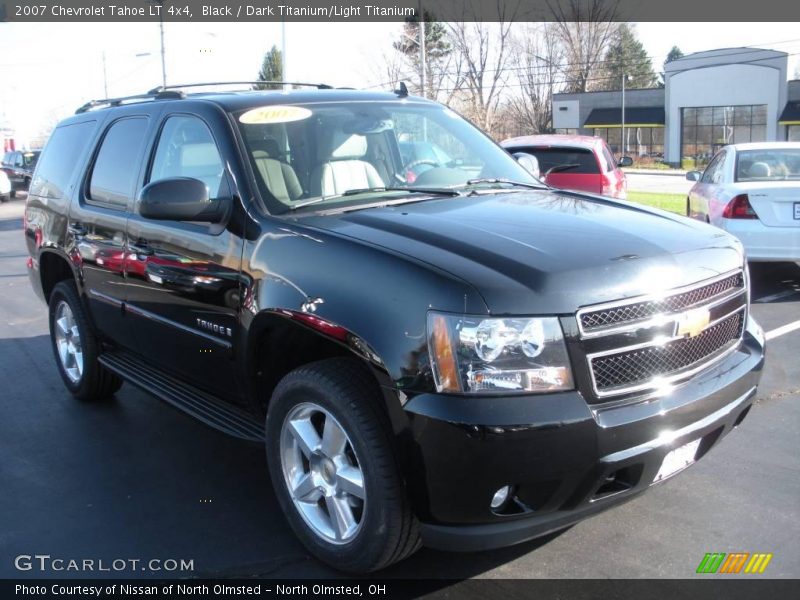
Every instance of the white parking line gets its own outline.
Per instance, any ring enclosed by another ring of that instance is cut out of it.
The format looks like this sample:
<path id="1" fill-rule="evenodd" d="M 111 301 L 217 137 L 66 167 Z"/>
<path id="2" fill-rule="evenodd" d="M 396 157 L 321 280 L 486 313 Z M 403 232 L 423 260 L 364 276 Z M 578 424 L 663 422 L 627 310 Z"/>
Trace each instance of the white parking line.
<path id="1" fill-rule="evenodd" d="M 766 303 L 799 293 L 800 293 L 800 290 L 787 290 L 767 296 L 755 300 L 755 302 L 760 303 Z"/>
<path id="2" fill-rule="evenodd" d="M 793 322 L 777 328 L 765 333 L 766 340 L 770 340 L 791 332 L 800 329 L 800 320 Z"/>

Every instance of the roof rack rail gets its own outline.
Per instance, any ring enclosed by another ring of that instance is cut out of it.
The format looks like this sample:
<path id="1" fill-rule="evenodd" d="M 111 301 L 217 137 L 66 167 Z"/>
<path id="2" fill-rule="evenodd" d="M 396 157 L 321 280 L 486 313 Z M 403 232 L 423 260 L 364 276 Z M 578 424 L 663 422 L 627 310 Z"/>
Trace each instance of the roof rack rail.
<path id="1" fill-rule="evenodd" d="M 158 86 L 149 91 L 149 93 L 156 93 L 171 90 L 184 88 L 231 85 L 273 85 L 310 87 L 314 87 L 318 89 L 333 89 L 333 86 L 327 84 L 321 83 L 293 82 L 281 81 L 226 81 L 221 82 L 205 82 L 185 84 L 172 84 L 164 86 Z"/>
<path id="2" fill-rule="evenodd" d="M 155 89 L 147 93 L 120 97 L 99 99 L 90 100 L 78 108 L 74 114 L 81 114 L 95 109 L 106 108 L 128 104 L 153 100 L 170 99 L 181 99 L 185 97 L 183 93 L 171 90 L 159 90 Z"/>

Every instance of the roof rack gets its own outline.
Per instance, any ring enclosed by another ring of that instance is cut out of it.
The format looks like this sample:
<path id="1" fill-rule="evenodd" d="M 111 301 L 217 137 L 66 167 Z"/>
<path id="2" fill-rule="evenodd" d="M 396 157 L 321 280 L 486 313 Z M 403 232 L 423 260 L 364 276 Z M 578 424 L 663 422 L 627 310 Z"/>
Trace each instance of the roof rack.
<path id="1" fill-rule="evenodd" d="M 105 108 L 140 102 L 165 99 L 181 99 L 185 97 L 183 93 L 171 90 L 162 90 L 154 89 L 145 94 L 141 94 L 121 97 L 98 99 L 90 100 L 78 108 L 74 114 L 79 114 L 101 108 Z"/>
<path id="2" fill-rule="evenodd" d="M 183 84 L 173 84 L 165 86 L 158 86 L 147 93 L 156 93 L 171 90 L 184 88 L 197 87 L 219 86 L 228 85 L 275 85 L 288 86 L 313 87 L 319 89 L 333 89 L 333 86 L 327 84 L 321 83 L 293 82 L 281 81 L 229 81 L 225 82 L 211 82 Z"/>

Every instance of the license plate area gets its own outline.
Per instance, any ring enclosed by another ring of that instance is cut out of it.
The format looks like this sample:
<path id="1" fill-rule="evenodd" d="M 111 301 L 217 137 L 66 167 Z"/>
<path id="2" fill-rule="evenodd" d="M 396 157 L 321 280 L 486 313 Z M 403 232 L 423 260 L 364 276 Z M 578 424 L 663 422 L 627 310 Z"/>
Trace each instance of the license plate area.
<path id="1" fill-rule="evenodd" d="M 701 439 L 700 438 L 672 450 L 665 456 L 661 466 L 652 483 L 657 483 L 666 479 L 676 474 L 694 463 Z"/>

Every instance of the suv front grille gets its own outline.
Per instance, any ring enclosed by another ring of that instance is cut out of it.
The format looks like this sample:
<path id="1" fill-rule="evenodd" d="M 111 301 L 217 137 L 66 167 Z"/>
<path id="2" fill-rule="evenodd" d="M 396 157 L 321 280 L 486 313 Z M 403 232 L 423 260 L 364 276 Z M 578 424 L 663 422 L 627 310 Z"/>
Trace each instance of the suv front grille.
<path id="1" fill-rule="evenodd" d="M 688 378 L 721 358 L 736 347 L 743 334 L 747 316 L 746 278 L 742 269 L 691 285 L 675 289 L 660 297 L 647 296 L 582 308 L 577 314 L 582 346 L 593 388 L 594 402 L 603 402 L 608 397 L 643 391 Z"/>
<path id="2" fill-rule="evenodd" d="M 584 332 L 592 332 L 599 329 L 614 326 L 622 326 L 645 320 L 660 314 L 676 313 L 737 289 L 744 289 L 744 274 L 740 271 L 732 275 L 700 287 L 696 287 L 690 290 L 676 293 L 660 299 L 654 299 L 582 312 L 579 318 L 581 326 Z"/>
<path id="3" fill-rule="evenodd" d="M 694 338 L 685 338 L 672 341 L 660 346 L 650 346 L 598 357 L 591 359 L 591 366 L 597 391 L 602 393 L 612 391 L 616 388 L 629 388 L 650 382 L 656 378 L 673 376 L 712 359 L 736 343 L 743 333 L 745 318 L 744 310 L 740 310 L 707 329 Z"/>

